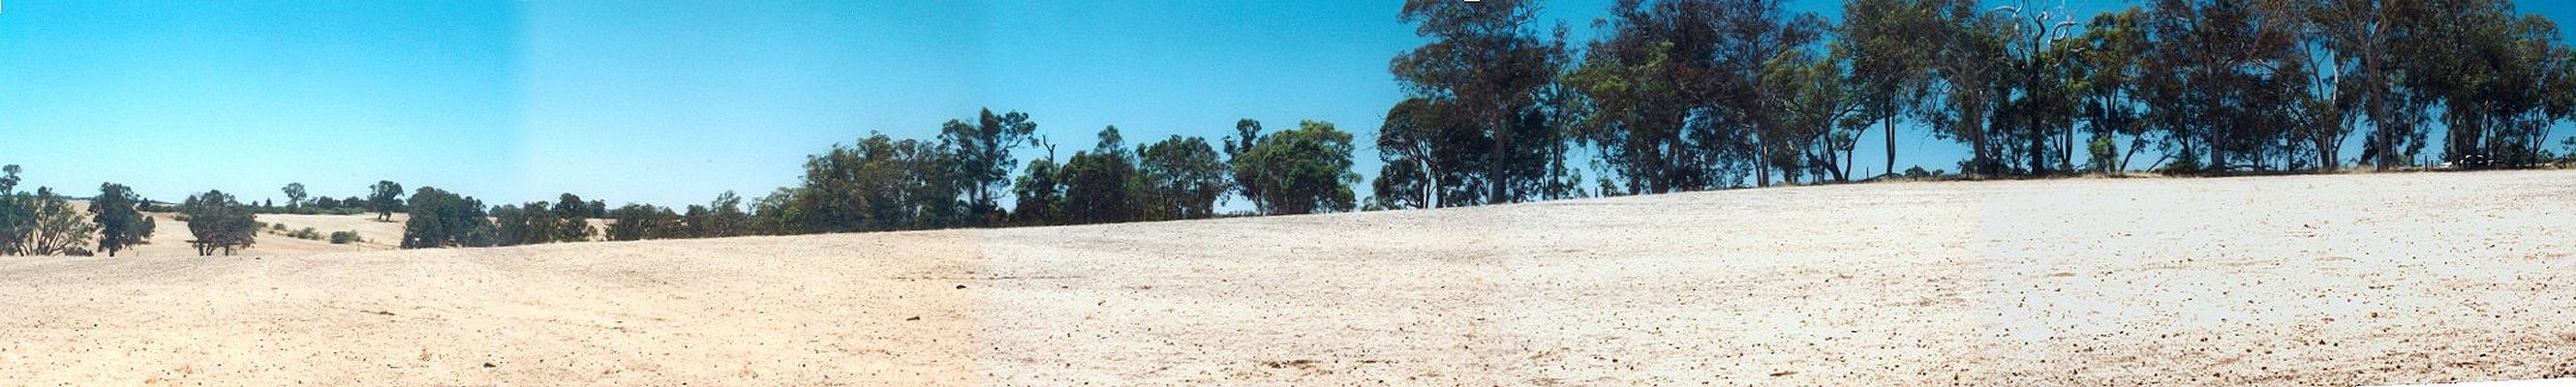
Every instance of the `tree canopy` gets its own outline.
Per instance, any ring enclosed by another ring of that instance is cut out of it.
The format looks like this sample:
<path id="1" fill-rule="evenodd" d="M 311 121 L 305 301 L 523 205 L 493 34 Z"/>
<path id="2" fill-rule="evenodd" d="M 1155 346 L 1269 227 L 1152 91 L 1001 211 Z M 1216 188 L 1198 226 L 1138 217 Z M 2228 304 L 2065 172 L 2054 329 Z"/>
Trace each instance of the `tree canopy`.
<path id="1" fill-rule="evenodd" d="M 122 249 L 147 243 L 155 228 L 155 220 L 140 211 L 140 207 L 145 201 L 128 187 L 120 184 L 102 183 L 100 194 L 93 199 L 87 211 L 101 231 L 96 250 L 113 257 Z"/>
<path id="2" fill-rule="evenodd" d="M 254 243 L 260 226 L 251 210 L 233 196 L 218 190 L 212 190 L 190 197 L 181 204 L 180 209 L 194 238 L 191 242 L 201 256 L 209 256 L 219 252 L 225 255 L 233 255 L 237 250 L 251 247 Z"/>

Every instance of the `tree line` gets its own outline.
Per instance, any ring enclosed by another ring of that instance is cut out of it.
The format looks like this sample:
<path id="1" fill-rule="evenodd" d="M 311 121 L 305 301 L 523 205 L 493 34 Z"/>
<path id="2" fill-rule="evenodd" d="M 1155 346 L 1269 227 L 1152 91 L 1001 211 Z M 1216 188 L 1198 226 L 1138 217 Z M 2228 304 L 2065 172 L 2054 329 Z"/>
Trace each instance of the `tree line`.
<path id="1" fill-rule="evenodd" d="M 946 121 L 934 139 L 900 139 L 878 132 L 807 158 L 800 181 L 755 199 L 724 192 L 706 204 L 676 208 L 631 203 L 614 209 L 567 192 L 553 202 L 487 206 L 479 199 L 425 186 L 402 198 L 383 193 L 401 191 L 399 183 L 379 182 L 375 203 L 400 203 L 407 217 L 402 248 L 500 246 L 598 240 L 612 241 L 1011 226 L 1034 226 L 1213 218 L 1220 200 L 1236 195 L 1248 201 L 1257 215 L 1352 211 L 1360 204 L 1352 187 L 1361 180 L 1352 168 L 1353 136 L 1326 122 L 1304 121 L 1297 129 L 1268 133 L 1257 120 L 1238 120 L 1233 135 L 1216 141 L 1176 135 L 1149 143 L 1129 145 L 1115 125 L 1095 132 L 1093 145 L 1059 160 L 1051 143 L 1037 133 L 1038 123 L 1025 112 L 994 113 L 988 109 L 971 118 Z M 1047 156 L 1022 163 L 1019 151 L 1044 148 Z"/>
<path id="2" fill-rule="evenodd" d="M 1884 171 L 1895 171 L 1896 123 L 1913 123 L 1972 151 L 1956 170 L 1981 177 L 2025 177 L 2136 170 L 2140 150 L 2156 155 L 2144 168 L 2179 174 L 2321 171 L 2357 166 L 2385 169 L 2442 164 L 2463 167 L 2521 167 L 2552 161 L 2547 129 L 2576 113 L 2576 58 L 2548 18 L 2520 13 L 2506 0 L 2166 0 L 2086 17 L 2030 5 L 1986 7 L 1973 0 L 1855 0 L 1844 2 L 1844 21 L 1835 24 L 1813 13 L 1790 13 L 1779 0 L 1621 0 L 1595 25 L 1607 35 L 1593 42 L 1569 43 L 1565 25 L 1546 30 L 1534 20 L 1541 2 L 1409 0 L 1397 15 L 1430 42 L 1396 57 L 1389 66 L 1410 97 L 1390 109 L 1376 143 L 1385 164 L 1372 184 L 1378 204 L 1392 208 L 1444 207 L 1573 197 L 1667 192 L 1855 179 L 1853 149 L 1874 129 L 1888 142 Z M 1585 182 L 1569 150 L 1595 150 L 1596 179 Z M 2343 155 L 2347 141 L 2360 141 L 2360 155 Z"/>
<path id="3" fill-rule="evenodd" d="M 1872 179 L 1856 172 L 1856 147 L 1876 130 L 1889 152 L 1880 175 L 1926 176 L 1920 167 L 1895 174 L 1897 124 L 1917 125 L 1971 150 L 1955 169 L 1970 176 L 2011 178 L 2148 170 L 2179 174 L 2333 171 L 2348 167 L 2522 167 L 2569 159 L 2546 148 L 2549 127 L 2576 115 L 2576 57 L 2547 18 L 2520 13 L 2504 0 L 2165 0 L 2090 16 L 2024 6 L 1985 7 L 1973 0 L 1851 0 L 1841 22 L 1786 10 L 1780 0 L 1620 0 L 1594 25 L 1602 38 L 1572 43 L 1567 26 L 1538 24 L 1539 0 L 1408 0 L 1395 16 L 1428 41 L 1388 62 L 1406 98 L 1390 107 L 1372 143 L 1383 162 L 1365 200 L 1354 192 L 1353 134 L 1312 120 L 1276 133 L 1247 118 L 1221 139 L 1177 136 L 1131 145 L 1114 125 L 1094 133 L 1092 145 L 1061 159 L 1028 113 L 984 111 L 944 123 L 932 138 L 908 139 L 874 133 L 807 158 L 799 182 L 753 199 L 726 192 L 707 203 L 675 208 L 636 203 L 617 207 L 566 192 L 555 200 L 496 205 L 429 186 L 410 191 L 389 180 L 367 187 L 368 197 L 310 199 L 301 183 L 286 186 L 287 205 L 246 205 L 216 190 L 191 197 L 181 207 L 204 254 L 249 246 L 254 212 L 372 212 L 383 222 L 408 212 L 401 247 L 414 248 L 1010 226 L 1034 226 L 1210 218 L 1223 200 L 1243 199 L 1256 215 L 1467 206 L 1553 199 Z M 150 232 L 151 219 L 122 213 L 125 204 L 92 207 L 85 223 L 52 191 L 15 192 L 15 166 L 0 183 L 0 254 L 66 254 L 94 239 L 109 253 Z M 132 194 L 108 183 L 99 202 Z M 2356 140 L 2360 154 L 2342 154 Z"/>
<path id="4" fill-rule="evenodd" d="M 114 256 L 126 248 L 149 243 L 158 221 L 147 213 L 154 209 L 151 203 L 123 184 L 102 183 L 98 194 L 82 210 L 74 210 L 69 197 L 58 194 L 49 187 L 40 187 L 31 192 L 17 190 L 23 168 L 13 165 L 0 166 L 0 255 L 56 255 L 89 256 L 98 253 Z M 177 220 L 186 221 L 196 239 L 190 240 L 202 256 L 221 251 L 228 255 L 252 244 L 258 224 L 245 206 L 219 191 L 210 191 L 205 194 L 191 197 L 178 208 Z"/>

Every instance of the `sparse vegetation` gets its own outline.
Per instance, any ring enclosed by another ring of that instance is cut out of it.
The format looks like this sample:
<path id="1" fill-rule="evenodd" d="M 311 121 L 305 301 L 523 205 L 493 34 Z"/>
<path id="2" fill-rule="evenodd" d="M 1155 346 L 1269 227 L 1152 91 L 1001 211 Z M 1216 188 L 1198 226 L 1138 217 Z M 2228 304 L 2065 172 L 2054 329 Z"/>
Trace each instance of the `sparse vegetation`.
<path id="1" fill-rule="evenodd" d="M 34 192 L 16 191 L 22 169 L 17 165 L 0 166 L 0 255 L 53 255 L 64 254 L 78 249 L 82 251 L 99 227 L 78 215 L 67 199 L 55 194 L 50 188 L 40 187 Z"/>
<path id="2" fill-rule="evenodd" d="M 357 232 L 353 231 L 334 231 L 329 236 L 329 241 L 333 244 L 348 244 L 352 243 L 363 242 L 363 240 Z"/>

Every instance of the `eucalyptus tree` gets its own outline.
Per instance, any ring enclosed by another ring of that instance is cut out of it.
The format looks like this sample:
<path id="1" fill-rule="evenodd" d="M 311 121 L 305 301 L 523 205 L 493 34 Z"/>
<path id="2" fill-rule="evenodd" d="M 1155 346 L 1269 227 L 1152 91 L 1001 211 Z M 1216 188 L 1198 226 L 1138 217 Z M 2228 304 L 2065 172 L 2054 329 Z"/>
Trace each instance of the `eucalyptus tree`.
<path id="1" fill-rule="evenodd" d="M 1214 205 L 1229 188 L 1228 166 L 1220 160 L 1217 150 L 1203 138 L 1174 136 L 1151 144 L 1140 145 L 1135 153 L 1138 158 L 1138 176 L 1141 181 L 1145 218 L 1153 220 L 1197 219 L 1214 217 Z"/>
<path id="2" fill-rule="evenodd" d="M 2080 110 L 2092 139 L 2087 143 L 2092 157 L 2087 163 L 2094 172 L 2127 171 L 2131 158 L 2150 145 L 2147 135 L 2149 126 L 2141 122 L 2145 108 L 2136 97 L 2140 74 L 2139 59 L 2152 43 L 2143 24 L 2148 16 L 2145 10 L 2132 7 L 2121 11 L 2098 14 L 2086 24 L 2085 31 L 2073 41 L 2079 48 L 2072 58 L 2075 77 L 2075 93 L 2080 99 Z M 2127 136 L 2125 152 L 2117 138 Z"/>
<path id="3" fill-rule="evenodd" d="M 1999 87 L 2008 67 L 2005 46 L 2010 39 L 2011 20 L 1981 7 L 1974 0 L 1939 0 L 1927 6 L 1928 24 L 1917 32 L 1930 37 L 1931 88 L 1937 93 L 1937 106 L 1919 111 L 1935 136 L 1969 144 L 1971 158 L 1962 162 L 1960 173 L 1991 176 L 2006 173 L 1997 141 L 2004 137 L 1992 134 L 1991 118 L 1997 112 L 2002 92 Z"/>
<path id="4" fill-rule="evenodd" d="M 289 200 L 288 208 L 298 208 L 302 207 L 308 194 L 304 185 L 299 182 L 292 182 L 280 189 Z"/>
<path id="5" fill-rule="evenodd" d="M 112 258 L 121 250 L 129 247 L 148 243 L 156 227 L 154 219 L 140 211 L 140 205 L 145 201 L 128 187 L 120 184 L 102 183 L 100 194 L 91 201 L 87 211 L 100 230 L 96 251 L 105 252 Z"/>
<path id="6" fill-rule="evenodd" d="M 1864 108 L 1862 116 L 1880 123 L 1885 141 L 1886 159 L 1882 173 L 1893 174 L 1898 151 L 1895 123 L 1912 110 L 1916 103 L 1925 99 L 1932 57 L 1937 51 L 1936 35 L 1922 32 L 1937 30 L 1934 16 L 1940 2 L 1932 0 L 1852 0 L 1844 3 L 1844 19 L 1835 44 L 1850 55 L 1850 83 L 1856 87 L 1856 103 Z"/>
<path id="7" fill-rule="evenodd" d="M 1808 171 L 1831 176 L 1834 181 L 1849 181 L 1850 155 L 1860 132 L 1869 126 L 1859 115 L 1866 109 L 1858 95 L 1864 92 L 1848 82 L 1846 70 L 1850 57 L 1846 49 L 1835 48 L 1836 52 L 1820 53 L 1805 49 L 1792 50 L 1776 56 L 1766 64 L 1763 86 L 1784 115 L 1779 121 L 1782 133 L 1772 159 L 1786 177 L 1800 176 Z"/>
<path id="8" fill-rule="evenodd" d="M 1705 14 L 1685 14 L 1681 3 L 1661 2 L 1650 8 L 1640 0 L 1620 1 L 1610 9 L 1611 18 L 1595 24 L 1608 29 L 1606 38 L 1589 43 L 1582 63 L 1560 80 L 1583 96 L 1584 108 L 1573 122 L 1574 140 L 1597 148 L 1599 159 L 1626 194 L 1674 192 L 1709 188 L 1716 185 L 1713 173 L 1720 145 L 1701 142 L 1733 137 L 1707 119 L 1696 119 L 1708 111 L 1698 99 L 1684 91 L 1700 87 L 1709 55 L 1700 55 L 1716 46 L 1706 34 L 1685 24 L 1706 25 Z M 1423 119 L 1451 113 L 1447 106 L 1426 100 L 1408 100 L 1389 113 L 1387 128 L 1378 145 L 1383 155 L 1391 144 L 1385 137 L 1401 128 L 1411 136 L 1403 144 L 1407 150 L 1443 140 L 1441 120 Z M 1394 171 L 1437 181 L 1452 180 L 1431 162 L 1418 162 L 1422 166 Z M 1443 190 L 1435 183 L 1415 201 L 1446 202 Z M 1425 150 L 1409 152 L 1415 161 L 1440 159 L 1442 155 Z"/>
<path id="9" fill-rule="evenodd" d="M 1026 114 L 1015 110 L 1001 115 L 984 108 L 973 123 L 954 119 L 943 124 L 939 137 L 941 144 L 953 150 L 954 157 L 949 164 L 953 169 L 946 171 L 954 174 L 966 196 L 967 212 L 973 215 L 967 224 L 984 225 L 999 219 L 997 200 L 1001 190 L 1006 190 L 1011 182 L 1011 169 L 1019 164 L 1012 152 L 1022 147 L 1038 145 L 1037 124 Z"/>
<path id="10" fill-rule="evenodd" d="M 1096 134 L 1099 140 L 1094 149 L 1074 153 L 1058 173 L 1058 180 L 1063 182 L 1065 197 L 1061 207 L 1066 221 L 1077 224 L 1126 222 L 1136 220 L 1139 214 L 1139 205 L 1134 184 L 1137 173 L 1134 154 L 1124 145 L 1122 136 L 1115 126 L 1109 126 Z"/>
<path id="11" fill-rule="evenodd" d="M 405 207 L 402 200 L 403 186 L 390 180 L 378 182 L 370 187 L 371 194 L 366 202 L 367 208 L 378 213 L 377 220 L 387 222 L 391 221 L 390 215 L 396 211 L 401 210 Z"/>
<path id="12" fill-rule="evenodd" d="M 1432 146 L 1451 147 L 1480 146 L 1484 148 L 1478 162 L 1484 169 L 1475 175 L 1486 189 L 1484 203 L 1516 202 L 1546 195 L 1554 166 L 1547 164 L 1562 157 L 1547 153 L 1565 149 L 1549 140 L 1561 139 L 1554 110 L 1547 104 L 1552 82 L 1570 58 L 1564 40 L 1565 29 L 1559 26 L 1552 35 L 1543 35 L 1534 22 L 1541 5 L 1531 0 L 1498 0 L 1478 2 L 1447 0 L 1407 0 L 1397 15 L 1401 22 L 1414 25 L 1416 34 L 1430 41 L 1391 60 L 1390 69 L 1410 97 L 1426 99 L 1458 109 L 1455 114 L 1441 116 L 1480 134 L 1464 141 L 1436 143 Z"/>
<path id="13" fill-rule="evenodd" d="M 1247 192 L 1261 192 L 1249 198 L 1266 214 L 1297 214 L 1350 211 L 1357 207 L 1357 202 L 1350 184 L 1358 182 L 1359 176 L 1351 171 L 1352 134 L 1338 130 L 1329 122 L 1303 121 L 1298 129 L 1265 136 L 1249 150 L 1230 160 L 1237 181 L 1247 187 Z"/>
<path id="14" fill-rule="evenodd" d="M 255 242 L 258 226 L 256 215 L 233 196 L 218 190 L 211 190 L 185 199 L 179 208 L 180 212 L 188 217 L 186 221 L 194 239 L 190 241 L 201 256 L 210 256 L 219 251 L 225 255 L 232 255 L 239 249 L 251 247 Z"/>

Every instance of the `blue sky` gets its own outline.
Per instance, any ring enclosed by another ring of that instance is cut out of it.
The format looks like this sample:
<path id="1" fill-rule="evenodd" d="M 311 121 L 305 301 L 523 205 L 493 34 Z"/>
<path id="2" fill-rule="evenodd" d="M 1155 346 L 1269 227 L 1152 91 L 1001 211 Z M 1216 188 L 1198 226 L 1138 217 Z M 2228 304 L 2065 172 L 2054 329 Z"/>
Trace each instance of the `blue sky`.
<path id="1" fill-rule="evenodd" d="M 873 132 L 928 139 L 945 120 L 972 117 L 979 108 L 1027 111 L 1064 156 L 1090 147 L 1099 128 L 1116 124 L 1131 143 L 1174 135 L 1222 137 L 1240 117 L 1260 120 L 1275 130 L 1318 119 L 1367 137 L 1402 93 L 1385 69 L 1389 58 L 1422 42 L 1394 18 L 1396 1 L 1243 2 L 1239 1 L 979 1 L 955 2 L 804 1 L 684 2 L 654 1 L 263 1 L 177 2 L 105 0 L 69 2 L 23 2 L 0 10 L 0 139 L 0 162 L 25 165 L 28 186 L 52 186 L 74 195 L 90 195 L 101 180 L 129 184 L 148 197 L 169 201 L 204 189 L 222 189 L 248 199 L 281 198 L 278 187 L 300 181 L 318 195 L 353 196 L 378 179 L 441 187 L 496 203 L 548 200 L 565 191 L 616 203 L 699 204 L 728 189 L 753 197 L 795 181 L 805 157 Z M 1904 130 L 1897 164 L 1945 168 L 1961 157 L 1959 147 Z M 1610 0 L 1550 2 L 1546 15 L 1588 38 Z M 1880 143 L 1864 140 L 1858 152 L 1865 170 L 1882 164 Z M 2537 1 L 2524 9 L 2567 21 L 2568 6 Z M 1790 7 L 1838 16 L 1839 2 L 1808 1 Z M 2065 1 L 2078 11 L 2121 6 L 2122 1 Z M 1362 149 L 1360 173 L 1375 172 L 1374 151 Z"/>

